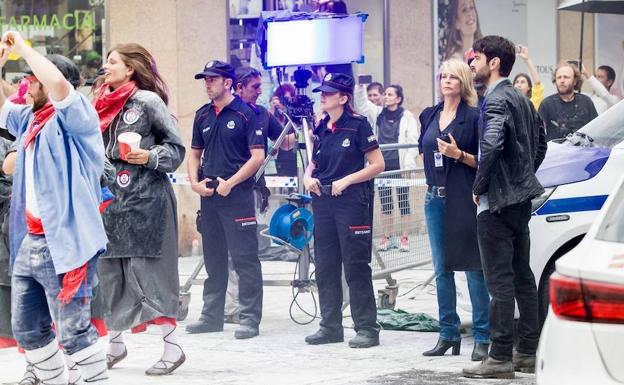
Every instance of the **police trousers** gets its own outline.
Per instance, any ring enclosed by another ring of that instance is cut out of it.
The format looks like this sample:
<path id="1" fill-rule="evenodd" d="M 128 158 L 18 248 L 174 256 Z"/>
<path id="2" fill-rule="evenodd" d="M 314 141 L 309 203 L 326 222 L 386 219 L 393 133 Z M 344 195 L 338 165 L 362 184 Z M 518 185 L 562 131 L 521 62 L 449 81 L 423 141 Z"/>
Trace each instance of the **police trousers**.
<path id="1" fill-rule="evenodd" d="M 315 275 L 318 288 L 321 317 L 320 328 L 333 335 L 342 335 L 342 304 L 343 300 L 342 283 L 342 270 L 343 266 L 349 291 L 351 313 L 355 326 L 355 331 L 372 336 L 378 335 L 380 329 L 376 319 L 377 313 L 372 281 L 371 260 L 372 234 L 370 206 L 372 202 L 368 186 L 360 184 L 351 186 L 339 196 L 323 195 L 313 197 L 312 205 L 314 216 L 314 243 Z"/>
<path id="2" fill-rule="evenodd" d="M 202 319 L 213 326 L 222 326 L 224 321 L 224 312 L 225 298 L 228 282 L 228 252 L 231 257 L 233 267 L 239 277 L 240 324 L 257 328 L 260 323 L 262 312 L 263 288 L 261 266 L 258 256 L 258 244 L 253 191 L 251 187 L 236 186 L 226 198 L 215 193 L 212 197 L 202 197 L 200 217 L 198 224 L 202 235 L 205 266 L 208 278 L 204 281 Z"/>

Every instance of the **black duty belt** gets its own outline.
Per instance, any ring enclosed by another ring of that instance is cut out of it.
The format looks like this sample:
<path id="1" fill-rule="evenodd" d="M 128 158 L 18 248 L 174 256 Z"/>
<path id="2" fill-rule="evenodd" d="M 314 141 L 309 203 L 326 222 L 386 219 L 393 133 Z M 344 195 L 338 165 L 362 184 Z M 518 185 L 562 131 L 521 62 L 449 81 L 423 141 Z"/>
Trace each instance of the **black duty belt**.
<path id="1" fill-rule="evenodd" d="M 320 188 L 321 195 L 332 195 L 332 185 L 321 185 Z"/>
<path id="2" fill-rule="evenodd" d="M 220 182 L 216 179 L 214 179 L 207 182 L 206 181 L 206 186 L 207 188 L 216 189 L 218 187 L 219 183 Z"/>
<path id="3" fill-rule="evenodd" d="M 427 191 L 436 197 L 443 198 L 446 196 L 445 190 L 445 186 L 433 186 L 429 185 L 427 189 Z"/>

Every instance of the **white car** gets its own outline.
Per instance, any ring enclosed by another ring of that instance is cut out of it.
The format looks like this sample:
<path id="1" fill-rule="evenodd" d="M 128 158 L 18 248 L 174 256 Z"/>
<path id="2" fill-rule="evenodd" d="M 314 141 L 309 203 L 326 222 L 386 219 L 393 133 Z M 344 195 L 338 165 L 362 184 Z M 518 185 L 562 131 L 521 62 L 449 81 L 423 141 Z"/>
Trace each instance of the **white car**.
<path id="1" fill-rule="evenodd" d="M 536 174 L 546 191 L 544 195 L 533 200 L 533 216 L 529 223 L 531 235 L 531 265 L 538 287 L 540 303 L 540 319 L 544 320 L 548 311 L 549 297 L 549 278 L 555 269 L 555 261 L 579 244 L 596 218 L 598 213 L 624 171 L 624 101 L 623 100 L 559 143 L 550 142 L 545 160 Z"/>
<path id="2" fill-rule="evenodd" d="M 604 206 L 597 219 L 579 244 L 556 262 L 556 271 L 550 279 L 550 290 L 551 306 L 542 331 L 537 354 L 536 377 L 538 385 L 561 384 L 571 385 L 580 384 L 624 384 L 624 178 L 622 178 Z"/>

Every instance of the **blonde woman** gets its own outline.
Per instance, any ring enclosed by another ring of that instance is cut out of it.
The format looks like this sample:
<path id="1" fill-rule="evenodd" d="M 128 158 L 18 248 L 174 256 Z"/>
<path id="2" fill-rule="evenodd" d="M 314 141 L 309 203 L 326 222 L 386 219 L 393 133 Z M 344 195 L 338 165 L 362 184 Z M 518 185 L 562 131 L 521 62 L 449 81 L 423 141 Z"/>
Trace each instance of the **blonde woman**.
<path id="1" fill-rule="evenodd" d="M 459 355 L 461 342 L 459 318 L 456 311 L 456 294 L 454 271 L 465 271 L 473 310 L 473 331 L 475 342 L 471 360 L 478 361 L 487 356 L 489 344 L 489 330 L 488 311 L 489 297 L 484 280 L 477 240 L 476 207 L 472 201 L 472 185 L 475 178 L 479 138 L 478 125 L 477 95 L 474 89 L 470 68 L 463 61 L 452 59 L 441 64 L 439 82 L 441 102 L 424 110 L 419 117 L 422 129 L 419 141 L 419 151 L 422 156 L 428 188 L 425 197 L 425 217 L 428 230 L 436 281 L 437 297 L 439 307 L 440 337 L 436 347 L 422 354 L 426 356 L 442 356 L 451 347 L 453 355 Z"/>

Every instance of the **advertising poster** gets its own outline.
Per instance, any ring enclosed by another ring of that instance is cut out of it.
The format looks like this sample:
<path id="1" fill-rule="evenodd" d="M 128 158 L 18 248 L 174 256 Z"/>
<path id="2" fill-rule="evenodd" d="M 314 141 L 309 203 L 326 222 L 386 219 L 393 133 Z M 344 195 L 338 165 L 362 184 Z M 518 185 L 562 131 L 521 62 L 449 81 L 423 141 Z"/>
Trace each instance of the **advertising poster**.
<path id="1" fill-rule="evenodd" d="M 554 88 L 551 82 L 551 74 L 557 64 L 557 0 L 534 1 L 522 0 L 434 0 L 434 20 L 438 24 L 434 30 L 434 70 L 437 76 L 437 69 L 442 61 L 452 58 L 464 59 L 464 53 L 471 48 L 473 42 L 486 35 L 499 35 L 509 39 L 515 44 L 528 47 L 529 54 L 545 87 L 545 95 L 553 94 Z M 518 73 L 528 73 L 528 69 L 522 59 L 517 57 L 510 79 Z"/>

